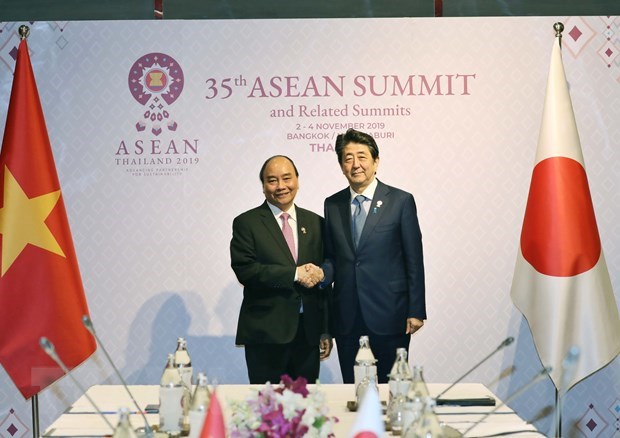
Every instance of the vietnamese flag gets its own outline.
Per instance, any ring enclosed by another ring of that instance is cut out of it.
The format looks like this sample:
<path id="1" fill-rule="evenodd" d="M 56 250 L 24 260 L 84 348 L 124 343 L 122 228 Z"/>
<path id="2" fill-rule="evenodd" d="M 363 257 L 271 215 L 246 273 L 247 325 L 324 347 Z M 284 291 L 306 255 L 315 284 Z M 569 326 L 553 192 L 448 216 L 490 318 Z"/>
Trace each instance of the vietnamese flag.
<path id="1" fill-rule="evenodd" d="M 215 391 L 214 391 L 211 396 L 208 408 L 203 426 L 200 434 L 200 438 L 226 438 L 226 432 L 223 412 Z"/>
<path id="2" fill-rule="evenodd" d="M 51 148 L 30 60 L 26 41 L 22 40 L 19 46 L 0 159 L 0 362 L 24 397 L 30 398 L 62 376 L 63 372 L 57 365 L 39 346 L 39 339 L 45 335 L 55 346 L 58 356 L 71 370 L 91 355 L 97 347 L 95 341 L 82 324 L 81 317 L 89 314 Z"/>
<path id="3" fill-rule="evenodd" d="M 561 54 L 561 36 L 557 36 L 553 47 L 546 94 L 535 162 L 525 214 L 511 292 L 512 300 L 527 319 L 542 364 L 553 367 L 551 377 L 558 390 L 565 391 L 612 361 L 620 351 L 620 319 L 599 235 L 576 124 Z M 562 376 L 562 361 L 572 346 L 580 348 L 580 355 L 573 376 Z"/>

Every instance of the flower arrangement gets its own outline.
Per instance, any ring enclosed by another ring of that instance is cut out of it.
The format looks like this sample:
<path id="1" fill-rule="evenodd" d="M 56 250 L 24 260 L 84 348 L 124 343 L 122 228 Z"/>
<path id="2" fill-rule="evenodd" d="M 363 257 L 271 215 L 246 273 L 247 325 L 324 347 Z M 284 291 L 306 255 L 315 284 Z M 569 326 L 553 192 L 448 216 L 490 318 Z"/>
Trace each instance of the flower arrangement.
<path id="1" fill-rule="evenodd" d="M 234 401 L 230 403 L 232 410 L 230 433 L 231 438 L 259 437 L 264 438 L 295 438 L 304 436 L 321 438 L 334 437 L 331 425 L 339 420 L 335 417 L 330 417 L 324 394 L 319 391 L 318 384 L 315 388 L 308 390 L 306 378 L 300 377 L 293 381 L 288 375 L 283 375 L 279 384 L 275 386 L 268 382 L 263 388 L 253 390 L 253 394 L 244 401 Z"/>

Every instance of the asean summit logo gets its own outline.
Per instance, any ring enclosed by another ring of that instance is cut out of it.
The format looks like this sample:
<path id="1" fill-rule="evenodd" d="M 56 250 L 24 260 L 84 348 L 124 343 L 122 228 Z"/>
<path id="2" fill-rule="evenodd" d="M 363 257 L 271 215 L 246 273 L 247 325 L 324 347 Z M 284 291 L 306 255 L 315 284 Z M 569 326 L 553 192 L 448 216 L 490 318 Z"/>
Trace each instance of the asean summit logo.
<path id="1" fill-rule="evenodd" d="M 149 128 L 154 136 L 158 136 L 166 129 L 176 132 L 177 124 L 171 116 L 169 108 L 178 98 L 183 90 L 184 82 L 183 71 L 177 61 L 168 55 L 161 53 L 150 53 L 138 59 L 132 66 L 129 73 L 128 81 L 129 89 L 132 95 L 146 109 L 135 125 L 137 131 L 142 132 Z"/>

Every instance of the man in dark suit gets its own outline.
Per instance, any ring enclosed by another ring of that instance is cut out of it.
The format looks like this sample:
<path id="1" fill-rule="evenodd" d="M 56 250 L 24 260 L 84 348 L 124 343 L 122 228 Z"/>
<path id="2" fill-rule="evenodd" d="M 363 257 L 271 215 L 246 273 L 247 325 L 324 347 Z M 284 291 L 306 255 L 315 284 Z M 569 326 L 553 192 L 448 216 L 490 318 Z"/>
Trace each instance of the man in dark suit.
<path id="1" fill-rule="evenodd" d="M 302 376 L 312 383 L 319 377 L 320 360 L 328 357 L 332 347 L 331 338 L 327 333 L 327 296 L 329 289 L 319 288 L 318 283 L 323 277 L 323 271 L 318 267 L 324 259 L 322 218 L 314 213 L 293 205 L 299 186 L 297 169 L 292 161 L 286 156 L 273 156 L 264 163 L 259 174 L 266 200 L 263 204 L 236 217 L 233 223 L 233 235 L 230 246 L 231 265 L 239 281 L 244 287 L 235 344 L 245 346 L 245 355 L 250 383 L 279 382 L 281 375 L 288 374 L 292 379 Z"/>
<path id="2" fill-rule="evenodd" d="M 325 241 L 327 262 L 323 265 L 326 277 L 322 284 L 334 282 L 332 330 L 335 336 L 344 383 L 354 383 L 353 369 L 361 335 L 369 335 L 371 348 L 377 360 L 377 374 L 380 383 L 386 382 L 398 348 L 408 348 L 411 335 L 423 326 L 426 315 L 424 271 L 421 234 L 414 199 L 411 194 L 378 181 L 375 176 L 379 163 L 379 152 L 374 137 L 350 128 L 344 135 L 338 136 L 336 151 L 341 169 L 350 186 L 325 200 Z"/>

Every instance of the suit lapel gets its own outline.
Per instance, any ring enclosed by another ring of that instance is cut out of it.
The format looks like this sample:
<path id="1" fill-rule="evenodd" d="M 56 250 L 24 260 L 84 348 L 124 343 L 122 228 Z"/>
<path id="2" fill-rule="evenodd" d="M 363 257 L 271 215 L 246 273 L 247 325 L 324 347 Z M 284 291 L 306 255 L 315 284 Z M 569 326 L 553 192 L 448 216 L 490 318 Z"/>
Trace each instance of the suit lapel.
<path id="1" fill-rule="evenodd" d="M 374 229 L 379 222 L 386 208 L 381 208 L 384 204 L 388 202 L 389 192 L 389 188 L 384 184 L 379 181 L 373 197 L 362 231 L 358 245 L 358 249 L 362 247 L 367 239 L 374 231 Z"/>
<path id="2" fill-rule="evenodd" d="M 352 251 L 355 252 L 352 234 L 352 223 L 351 204 L 350 191 L 348 187 L 341 192 L 340 193 L 340 200 L 336 203 L 338 206 L 338 215 L 341 223 L 340 224 L 344 234 L 346 236 L 348 244 Z"/>
<path id="3" fill-rule="evenodd" d="M 265 202 L 259 210 L 261 221 L 263 225 L 271 236 L 279 249 L 294 265 L 295 262 L 287 244 L 281 229 L 276 218 L 274 216 L 265 200 Z"/>
<path id="4" fill-rule="evenodd" d="M 307 242 L 309 232 L 314 231 L 315 230 L 310 230 L 307 219 L 308 217 L 304 210 L 296 206 L 297 226 L 298 245 L 297 252 L 297 258 L 298 262 L 302 262 L 306 260 Z"/>

